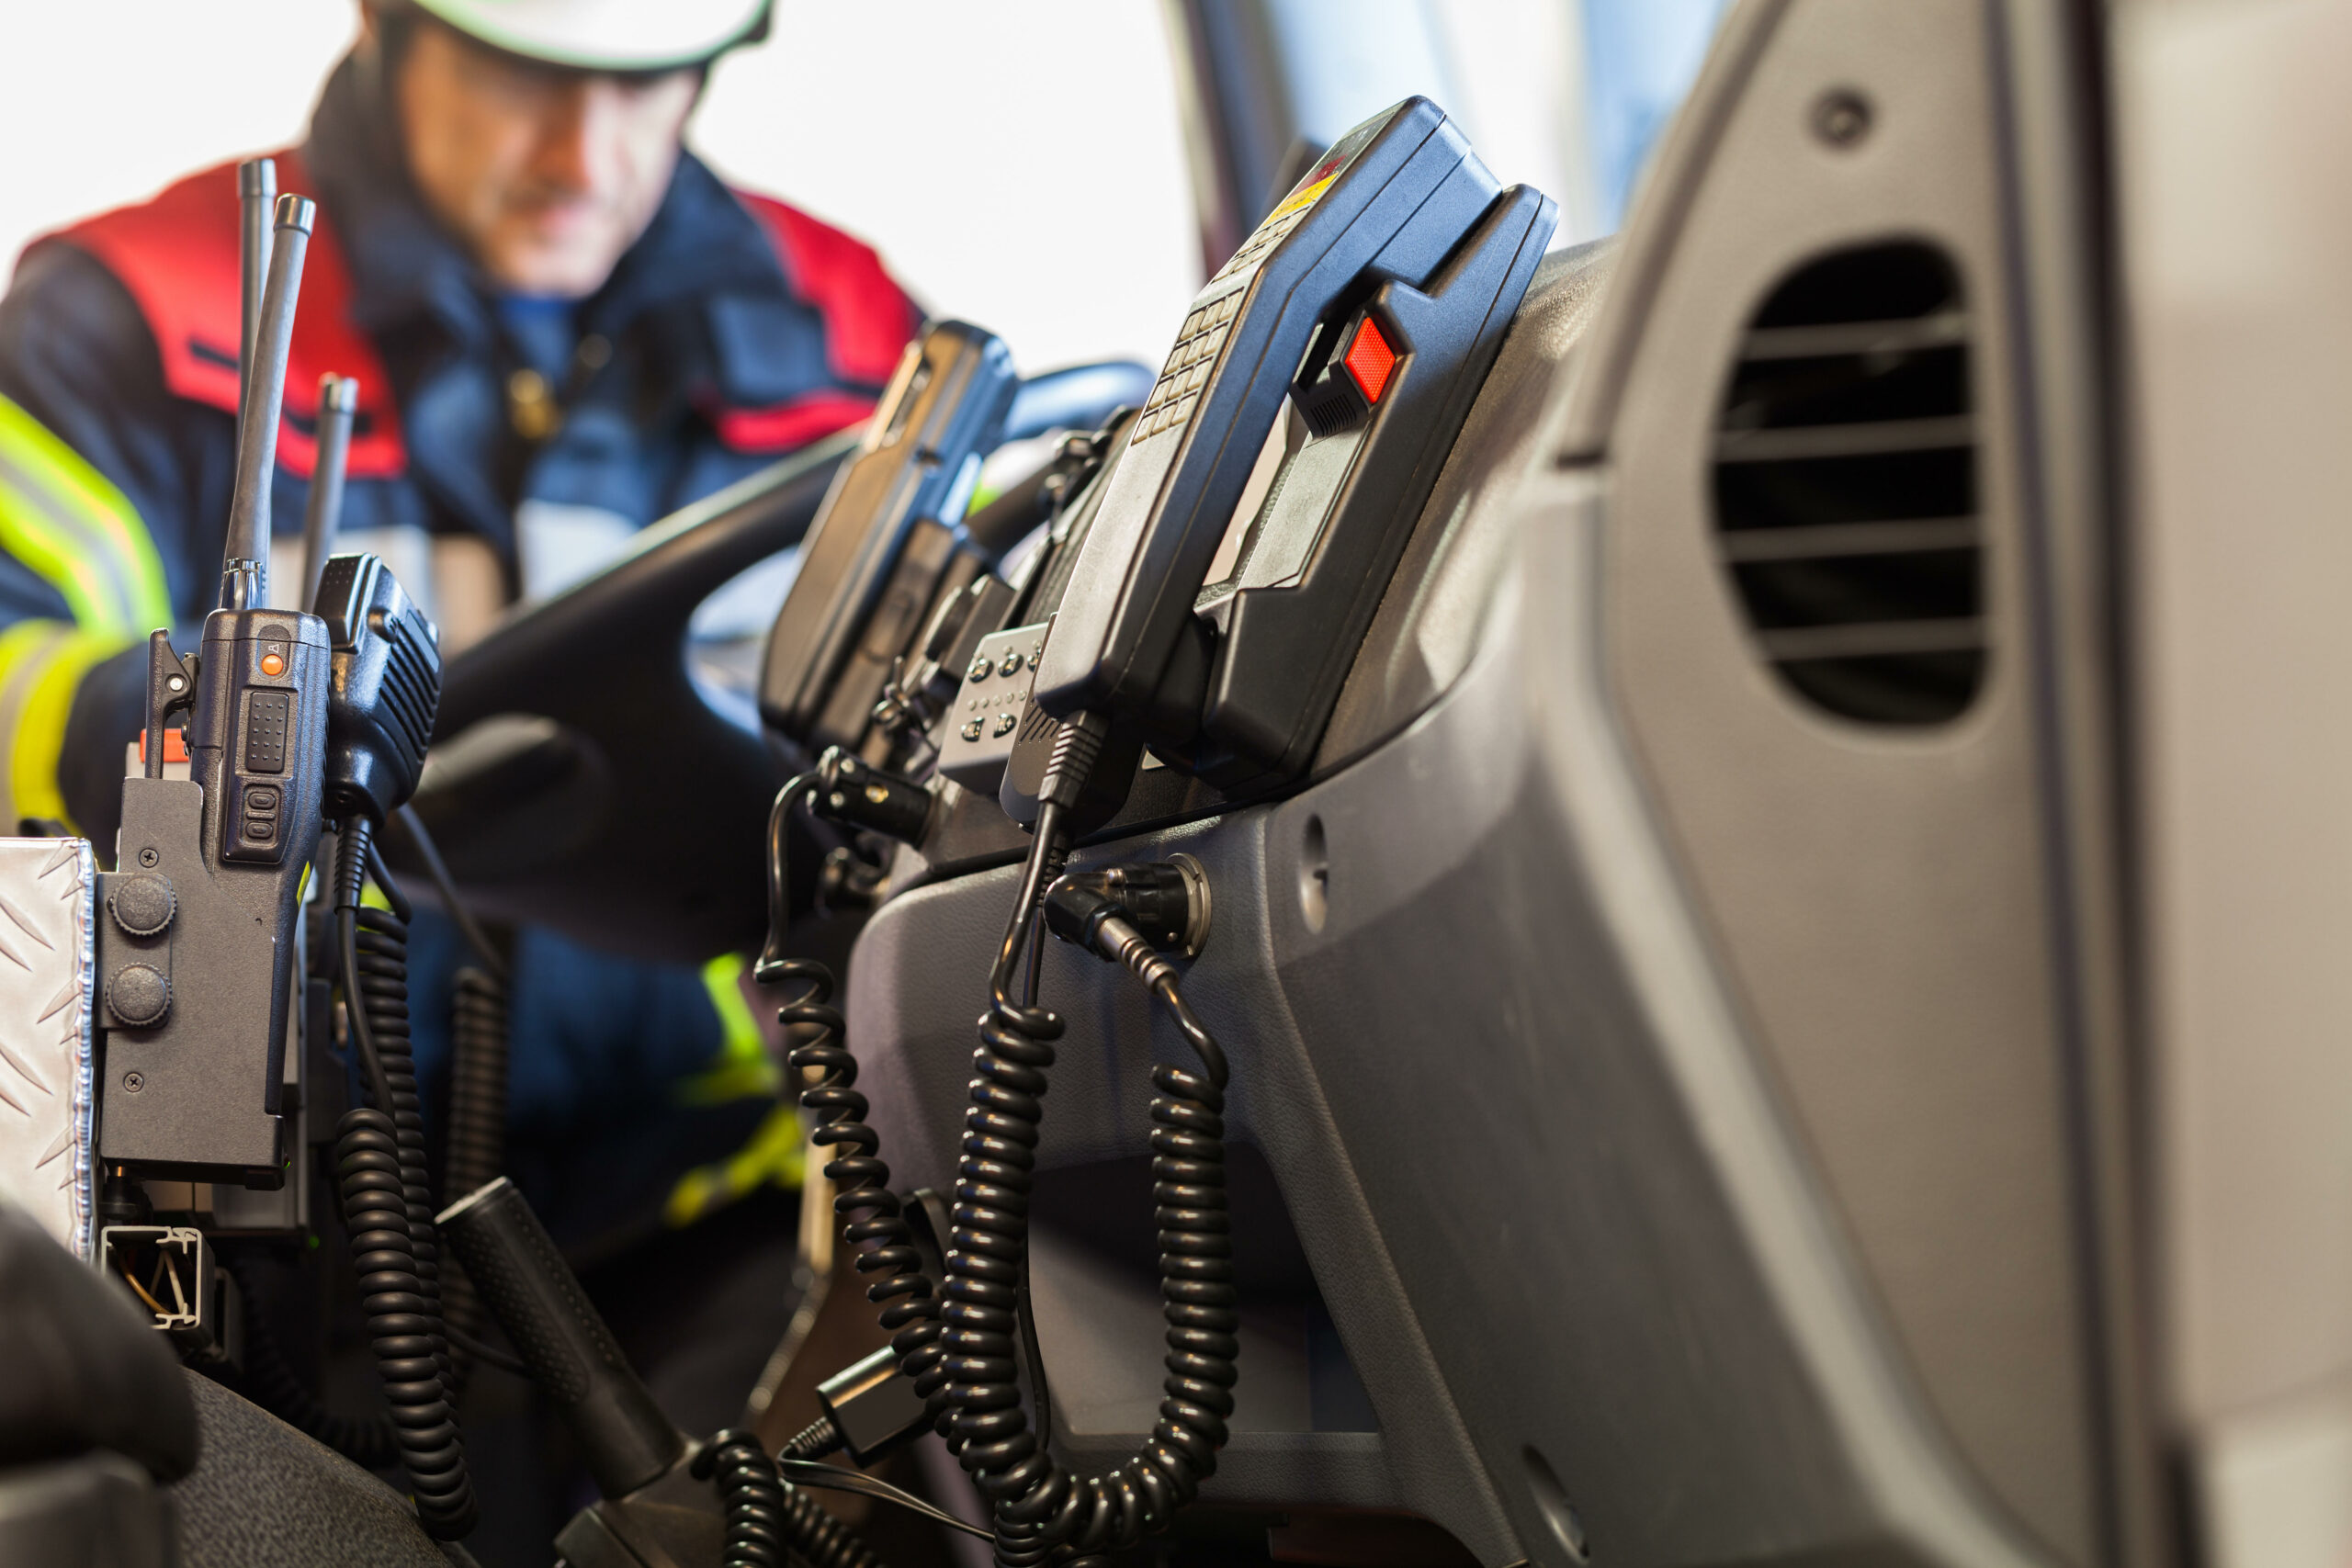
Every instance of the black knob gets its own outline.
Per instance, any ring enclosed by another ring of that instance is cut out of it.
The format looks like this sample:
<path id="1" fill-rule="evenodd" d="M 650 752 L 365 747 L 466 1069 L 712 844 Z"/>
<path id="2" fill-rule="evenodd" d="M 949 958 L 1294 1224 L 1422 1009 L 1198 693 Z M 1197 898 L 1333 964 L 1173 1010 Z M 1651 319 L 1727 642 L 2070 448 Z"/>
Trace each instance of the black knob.
<path id="1" fill-rule="evenodd" d="M 109 911 L 119 929 L 135 937 L 153 937 L 168 928 L 176 911 L 175 895 L 168 877 L 157 874 L 134 873 L 115 878 L 107 901 Z"/>
<path id="2" fill-rule="evenodd" d="M 160 971 L 145 964 L 130 964 L 118 970 L 107 984 L 106 999 L 111 1011 L 123 1024 L 136 1028 L 151 1027 L 162 1022 L 169 1011 L 171 997 L 169 981 Z"/>

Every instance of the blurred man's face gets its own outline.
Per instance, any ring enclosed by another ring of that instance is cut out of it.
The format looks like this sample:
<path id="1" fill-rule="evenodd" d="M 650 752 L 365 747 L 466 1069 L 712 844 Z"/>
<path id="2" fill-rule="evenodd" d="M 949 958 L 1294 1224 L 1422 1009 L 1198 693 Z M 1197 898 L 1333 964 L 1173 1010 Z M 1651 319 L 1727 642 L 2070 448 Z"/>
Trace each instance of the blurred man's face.
<path id="1" fill-rule="evenodd" d="M 412 175 L 435 216 L 471 254 L 497 286 L 517 292 L 577 298 L 594 292 L 650 222 L 667 187 L 679 154 L 683 125 L 697 96 L 701 73 L 691 68 L 653 75 L 623 77 L 538 66 L 483 49 L 442 26 L 420 25 L 399 63 L 395 95 Z"/>

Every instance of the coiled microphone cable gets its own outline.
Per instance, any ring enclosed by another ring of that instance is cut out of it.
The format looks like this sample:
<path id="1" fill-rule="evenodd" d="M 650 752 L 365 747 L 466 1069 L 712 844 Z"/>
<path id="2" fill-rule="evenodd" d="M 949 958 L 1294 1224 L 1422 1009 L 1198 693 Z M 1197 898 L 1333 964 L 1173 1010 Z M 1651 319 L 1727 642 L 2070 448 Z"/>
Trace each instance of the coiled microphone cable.
<path id="1" fill-rule="evenodd" d="M 1224 1054 L 1182 998 L 1175 970 L 1126 916 L 1134 912 L 1165 939 L 1186 931 L 1184 888 L 1198 876 L 1164 866 L 1154 882 L 1114 875 L 1076 879 L 1054 913 L 1055 930 L 1127 968 L 1176 1019 L 1201 1067 L 1155 1066 L 1152 1145 L 1170 1356 L 1160 1417 L 1142 1451 L 1106 1475 L 1073 1477 L 1052 1461 L 1043 1433 L 1047 1395 L 1036 1369 L 1037 1429 L 1023 1410 L 1018 1367 L 1037 1362 L 1024 1312 L 1028 1203 L 1044 1095 L 1064 1021 L 1036 1003 L 1042 912 L 1069 855 L 1069 819 L 1109 737 L 1108 725 L 1081 715 L 1058 735 L 1014 909 L 993 964 L 955 1195 L 944 1306 L 925 1278 L 856 1082 L 828 970 L 781 953 L 788 916 L 785 855 L 791 814 L 805 800 L 828 815 L 858 821 L 863 798 L 903 837 L 921 824 L 914 801 L 894 798 L 903 782 L 867 768 L 854 789 L 838 787 L 862 765 L 837 751 L 778 793 L 769 827 L 770 940 L 753 973 L 761 981 L 805 987 L 778 1016 L 802 1036 L 788 1057 L 796 1069 L 817 1076 L 802 1093 L 820 1145 L 847 1150 L 826 1167 L 860 1271 L 886 1274 L 867 1293 L 884 1308 L 899 1367 L 962 1464 L 992 1500 L 995 1557 L 1006 1568 L 1046 1563 L 1082 1568 L 1165 1526 L 1213 1472 L 1232 1410 L 1238 1342 L 1223 1159 Z M 729 1502 L 757 1535 L 772 1504 L 741 1454 L 708 1461 L 734 1481 Z M 786 1458 L 824 1454 L 843 1446 L 841 1427 L 829 1416 L 786 1444 Z M 1205 922 L 1205 883 L 1195 923 Z"/>
<path id="2" fill-rule="evenodd" d="M 474 1191 L 503 1173 L 509 1067 L 509 1020 L 507 989 L 501 978 L 470 964 L 457 971 L 454 983 L 448 1130 L 444 1166 L 444 1191 L 456 1195 Z M 455 1372 L 453 1393 L 464 1389 L 477 1358 L 467 1346 L 485 1331 L 486 1316 L 480 1295 L 465 1271 L 452 1263 L 442 1293 Z"/>
<path id="3" fill-rule="evenodd" d="M 442 1189 L 454 1198 L 476 1191 L 504 1173 L 510 1053 L 508 969 L 505 959 L 470 914 L 433 838 L 413 805 L 402 804 L 394 813 L 441 898 L 442 907 L 477 958 L 455 975 L 451 1041 L 449 1110 Z M 445 1327 L 451 1344 L 452 1396 L 463 1390 L 477 1357 L 470 1348 L 483 1332 L 486 1315 L 479 1294 L 462 1269 L 453 1265 L 442 1285 Z"/>
<path id="4" fill-rule="evenodd" d="M 396 1428 L 386 1416 L 347 1416 L 328 1409 L 310 1390 L 294 1368 L 263 1303 L 260 1279 L 248 1259 L 236 1250 L 221 1249 L 220 1261 L 236 1283 L 243 1302 L 244 1364 L 240 1387 L 253 1402 L 292 1427 L 367 1469 L 387 1469 L 400 1462 Z"/>
<path id="5" fill-rule="evenodd" d="M 409 1036 L 404 903 L 374 851 L 371 823 L 356 812 L 345 819 L 334 856 L 333 890 L 345 1007 L 372 1104 L 348 1111 L 338 1124 L 336 1163 L 344 1212 L 379 1372 L 390 1404 L 396 1445 L 425 1532 L 438 1540 L 460 1540 L 479 1518 L 449 1396 L 451 1369 L 438 1300 L 437 1262 L 419 1102 Z M 371 869 L 392 910 L 362 907 L 360 886 Z"/>
<path id="6" fill-rule="evenodd" d="M 1108 737 L 1107 723 L 1082 714 L 1064 726 L 1046 772 L 1034 842 L 990 978 L 990 1006 L 982 1021 L 954 1199 L 942 1344 L 951 1371 L 952 1449 L 994 1506 L 997 1562 L 1010 1568 L 1056 1562 L 1069 1568 L 1136 1545 L 1195 1496 L 1228 1435 L 1238 1347 L 1223 1158 L 1224 1055 L 1177 992 L 1173 971 L 1126 922 L 1109 916 L 1097 922 L 1098 948 L 1125 964 L 1176 1017 L 1203 1070 L 1155 1066 L 1151 1142 L 1169 1352 L 1160 1416 L 1142 1450 L 1106 1474 L 1074 1476 L 1055 1461 L 1022 1407 L 1017 1372 L 1020 1284 L 1028 1247 L 1028 1213 L 1043 1101 L 1065 1021 L 1035 1001 L 1037 910 L 1069 856 L 1068 816 Z M 1025 949 L 1031 961 L 1022 996 L 1012 994 Z"/>
<path id="7" fill-rule="evenodd" d="M 798 1488 L 788 1486 L 781 1478 L 776 1464 L 752 1432 L 730 1428 L 716 1434 L 695 1457 L 691 1470 L 698 1478 L 715 1479 L 726 1511 L 727 1529 L 722 1568 L 785 1568 L 787 1563 L 806 1563 L 808 1568 L 880 1568 L 878 1560 L 858 1537 Z"/>
<path id="8" fill-rule="evenodd" d="M 869 1279 L 867 1300 L 877 1306 L 900 1371 L 928 1407 L 942 1415 L 946 1377 L 940 1362 L 937 1289 L 926 1273 L 880 1150 L 879 1134 L 865 1122 L 869 1101 L 854 1088 L 859 1067 L 846 1043 L 845 1019 L 831 1001 L 836 981 L 825 964 L 782 955 L 781 947 L 789 919 L 786 855 L 791 814 L 804 800 L 838 801 L 846 811 L 853 797 L 832 785 L 854 781 L 861 764 L 834 750 L 812 772 L 797 776 L 780 790 L 771 812 L 767 841 L 770 937 L 752 972 L 761 984 L 798 985 L 802 991 L 777 1014 L 794 1043 L 786 1058 L 796 1075 L 816 1075 L 801 1090 L 800 1104 L 815 1122 L 811 1143 L 836 1152 L 823 1171 L 835 1189 L 834 1208 L 858 1273 Z M 844 1435 L 829 1414 L 797 1436 L 785 1449 L 786 1457 L 816 1460 L 844 1447 Z M 902 780 L 874 784 L 881 790 Z"/>

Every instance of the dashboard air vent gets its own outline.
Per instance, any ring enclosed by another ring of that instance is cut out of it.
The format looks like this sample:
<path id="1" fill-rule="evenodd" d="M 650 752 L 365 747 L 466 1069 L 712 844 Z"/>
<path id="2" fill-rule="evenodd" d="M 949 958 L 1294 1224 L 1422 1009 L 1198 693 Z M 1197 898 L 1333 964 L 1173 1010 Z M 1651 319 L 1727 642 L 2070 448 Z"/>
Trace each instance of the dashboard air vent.
<path id="1" fill-rule="evenodd" d="M 1956 271 L 1943 251 L 1917 242 L 1840 250 L 1805 265 L 1781 282 L 1749 321 L 1717 425 L 1713 473 L 1717 549 L 1763 656 L 1788 687 L 1828 712 L 1868 724 L 1914 726 L 1947 722 L 1966 710 L 1982 684 L 1987 656 L 1967 313 Z"/>

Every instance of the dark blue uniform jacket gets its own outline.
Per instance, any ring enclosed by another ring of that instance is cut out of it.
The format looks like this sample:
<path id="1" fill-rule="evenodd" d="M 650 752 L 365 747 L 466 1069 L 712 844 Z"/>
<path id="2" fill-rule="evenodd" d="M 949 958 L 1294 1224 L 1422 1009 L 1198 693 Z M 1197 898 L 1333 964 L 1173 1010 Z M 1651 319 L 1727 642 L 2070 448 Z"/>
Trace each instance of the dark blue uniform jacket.
<path id="1" fill-rule="evenodd" d="M 322 209 L 304 310 L 342 310 L 334 327 L 373 365 L 343 516 L 355 545 L 390 530 L 485 540 L 515 590 L 517 509 L 583 509 L 640 527 L 854 420 L 871 402 L 920 315 L 862 245 L 781 205 L 737 196 L 685 154 L 653 221 L 602 289 L 571 308 L 503 300 L 424 212 L 404 175 L 376 72 L 356 54 L 330 78 L 305 144 L 288 160 Z M 162 298 L 212 267 L 158 265 L 152 236 L 135 254 L 104 218 L 30 247 L 0 309 L 0 392 L 22 405 L 121 490 L 154 544 L 184 635 L 216 595 L 234 465 L 232 399 L 187 393 L 219 387 L 220 347 L 201 323 L 235 321 L 236 299 Z M 699 974 L 584 952 L 548 932 L 522 932 L 517 952 L 513 1103 L 517 1168 L 553 1217 L 657 1203 L 668 1176 L 743 1137 L 764 1106 L 654 1113 L 720 1046 L 719 1021 Z M 135 650 L 91 670 L 74 701 L 59 772 L 65 800 L 82 829 L 110 846 L 124 742 L 136 731 L 144 653 Z M 446 1068 L 447 976 L 459 957 L 446 924 L 421 914 L 415 942 L 419 1048 L 428 1084 Z M 298 532 L 308 489 L 308 389 L 293 384 L 272 502 L 279 536 Z M 63 599 L 40 574 L 0 554 L 0 628 L 23 617 L 64 615 Z M 529 440 L 511 408 L 510 383 L 521 369 L 537 370 L 562 407 L 560 429 Z M 233 243 L 233 204 L 219 217 Z"/>

